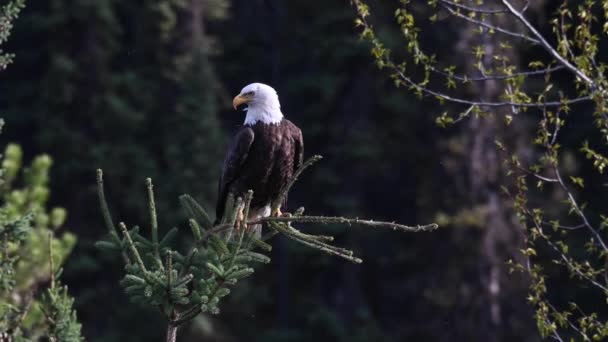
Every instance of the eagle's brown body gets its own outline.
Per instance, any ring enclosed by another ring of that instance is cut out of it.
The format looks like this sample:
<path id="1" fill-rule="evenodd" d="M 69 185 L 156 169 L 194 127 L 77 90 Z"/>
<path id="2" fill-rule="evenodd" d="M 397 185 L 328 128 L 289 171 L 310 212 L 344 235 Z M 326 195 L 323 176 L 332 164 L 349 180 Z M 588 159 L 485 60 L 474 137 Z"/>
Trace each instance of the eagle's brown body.
<path id="1" fill-rule="evenodd" d="M 235 135 L 225 158 L 219 183 L 218 199 L 216 213 L 216 221 L 220 221 L 224 214 L 226 198 L 230 192 L 236 197 L 241 197 L 249 190 L 253 190 L 254 194 L 251 205 L 253 210 L 270 205 L 280 194 L 281 189 L 292 179 L 294 172 L 301 166 L 303 159 L 303 140 L 301 130 L 288 120 L 283 119 L 277 124 L 269 124 L 258 122 L 252 125 L 244 125 Z"/>

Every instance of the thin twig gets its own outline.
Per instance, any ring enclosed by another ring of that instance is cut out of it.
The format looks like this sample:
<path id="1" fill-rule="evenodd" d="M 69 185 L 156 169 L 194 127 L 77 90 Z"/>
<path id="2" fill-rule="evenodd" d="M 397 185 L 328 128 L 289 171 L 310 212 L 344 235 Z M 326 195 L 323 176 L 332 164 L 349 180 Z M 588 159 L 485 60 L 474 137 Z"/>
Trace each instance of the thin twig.
<path id="1" fill-rule="evenodd" d="M 49 260 L 50 273 L 51 287 L 49 288 L 54 289 L 55 287 L 55 278 L 54 263 L 53 259 L 54 255 L 53 250 L 53 233 L 51 230 L 48 235 L 48 240 Z"/>
<path id="2" fill-rule="evenodd" d="M 146 184 L 148 199 L 148 204 L 149 212 L 151 223 L 151 234 L 153 249 L 154 256 L 158 266 L 161 269 L 163 269 L 163 265 L 162 260 L 160 254 L 158 236 L 158 225 L 156 208 L 154 195 L 153 188 L 153 184 L 151 178 L 146 178 Z"/>
<path id="3" fill-rule="evenodd" d="M 447 9 L 451 14 L 455 16 L 470 22 L 484 27 L 488 29 L 492 30 L 514 37 L 525 40 L 535 45 L 539 45 L 542 43 L 538 40 L 521 33 L 513 32 L 497 26 L 493 25 L 481 20 L 477 20 L 473 18 L 466 16 L 459 12 L 446 5 L 442 6 Z"/>
<path id="4" fill-rule="evenodd" d="M 526 26 L 531 33 L 535 36 L 543 47 L 551 54 L 554 58 L 571 71 L 582 80 L 590 87 L 594 87 L 595 85 L 594 81 L 590 78 L 581 70 L 572 64 L 550 45 L 547 41 L 536 29 L 523 15 L 523 14 L 515 9 L 511 3 L 507 0 L 502 0 L 502 2 L 515 17 Z"/>
<path id="5" fill-rule="evenodd" d="M 591 284 L 595 286 L 605 292 L 608 291 L 608 288 L 590 277 L 586 274 L 581 271 L 565 253 L 565 252 L 558 247 L 545 233 L 540 223 L 543 223 L 535 219 L 535 215 L 526 208 L 524 208 L 524 213 L 531 221 L 534 225 L 538 231 L 540 235 L 548 245 L 551 248 L 555 251 L 564 262 L 566 267 L 571 271 L 575 273 L 582 278 L 587 280 Z"/>
<path id="6" fill-rule="evenodd" d="M 580 334 L 583 339 L 583 341 L 592 341 L 592 339 L 584 332 L 577 328 L 575 324 L 570 320 L 568 315 L 562 315 L 559 317 L 561 317 L 567 322 L 570 327 L 578 333 Z M 555 313 L 559 314 L 562 313 L 549 302 L 547 302 L 548 307 Z"/>
<path id="7" fill-rule="evenodd" d="M 459 8 L 471 12 L 479 13 L 484 14 L 497 14 L 508 13 L 508 11 L 503 9 L 504 10 L 497 10 L 483 9 L 476 7 L 472 7 L 461 4 L 455 2 L 444 0 L 440 0 L 441 3 Z"/>
<path id="8" fill-rule="evenodd" d="M 308 239 L 304 238 L 296 233 L 285 228 L 284 225 L 273 221 L 270 225 L 272 229 L 274 229 L 286 236 L 296 241 L 305 245 L 324 252 L 330 254 L 341 257 L 345 259 L 354 263 L 362 263 L 361 259 L 353 256 L 353 252 L 345 249 L 327 244 L 314 239 Z"/>
<path id="9" fill-rule="evenodd" d="M 294 222 L 311 223 L 334 224 L 363 225 L 378 228 L 388 228 L 394 230 L 398 230 L 406 232 L 410 232 L 431 231 L 437 229 L 438 225 L 434 223 L 426 225 L 407 226 L 393 222 L 389 222 L 366 220 L 355 218 L 336 217 L 314 216 L 284 216 L 280 217 L 263 217 L 250 222 L 250 224 L 256 224 L 268 222 Z"/>
<path id="10" fill-rule="evenodd" d="M 148 272 L 138 251 L 130 235 L 126 226 L 123 222 L 120 222 L 119 225 L 131 251 L 133 257 L 134 257 L 142 272 L 146 273 Z"/>
<path id="11" fill-rule="evenodd" d="M 234 227 L 234 225 L 229 223 L 224 223 L 226 224 L 220 224 L 208 230 L 205 230 L 200 240 L 197 241 L 197 246 L 201 246 L 211 235 L 227 230 L 235 228 Z"/>
<path id="12" fill-rule="evenodd" d="M 558 183 L 559 181 L 558 179 L 554 178 L 549 178 L 541 175 L 526 168 L 522 167 L 518 165 L 515 165 L 516 168 L 521 171 L 536 178 L 545 182 L 552 183 Z"/>
<path id="13" fill-rule="evenodd" d="M 592 235 L 594 235 L 605 252 L 608 252 L 608 248 L 605 243 L 598 230 L 593 227 L 583 211 L 578 204 L 574 196 L 567 185 L 563 180 L 557 161 L 556 161 L 551 164 L 556 178 L 558 181 L 558 183 L 562 189 L 567 195 L 571 205 L 574 210 L 578 216 L 582 219 L 583 223 L 588 229 Z M 553 146 L 554 145 L 550 144 L 545 147 L 549 151 L 553 151 Z M 556 127 L 553 141 L 555 141 L 558 131 Z M 559 125 L 559 120 L 556 120 L 556 125 Z"/>
<path id="14" fill-rule="evenodd" d="M 116 227 L 114 226 L 110 211 L 106 201 L 104 188 L 103 181 L 103 172 L 101 169 L 97 169 L 97 174 L 98 196 L 100 203 L 102 214 L 104 220 L 110 236 L 121 250 L 121 254 L 126 265 L 130 264 L 130 260 L 126 252 L 122 248 L 122 242 L 118 234 Z"/>
<path id="15" fill-rule="evenodd" d="M 586 224 L 581 224 L 573 226 L 556 224 L 552 223 L 553 222 L 542 221 L 542 224 L 550 227 L 554 227 L 565 230 L 576 230 L 587 227 L 584 225 Z"/>
<path id="16" fill-rule="evenodd" d="M 431 70 L 436 73 L 441 75 L 447 78 L 451 78 L 463 82 L 475 82 L 494 81 L 511 79 L 516 78 L 533 76 L 540 75 L 546 75 L 546 74 L 565 69 L 565 67 L 561 65 L 556 66 L 540 70 L 518 72 L 510 74 L 500 75 L 486 75 L 479 77 L 471 77 L 464 75 L 452 75 L 446 72 L 440 70 L 433 66 L 430 66 Z"/>
<path id="17" fill-rule="evenodd" d="M 302 172 L 312 165 L 323 158 L 319 155 L 314 155 L 302 164 L 294 173 L 291 179 L 287 184 L 287 185 L 280 190 L 280 195 L 275 200 L 272 204 L 271 212 L 275 212 L 282 204 L 291 188 L 298 179 Z"/>
<path id="18" fill-rule="evenodd" d="M 172 257 L 173 259 L 173 254 L 171 251 L 167 251 L 166 254 L 166 267 L 165 271 L 167 275 L 167 284 L 168 294 L 170 294 L 170 291 L 173 286 L 173 264 Z"/>
<path id="19" fill-rule="evenodd" d="M 536 103 L 530 102 L 530 103 L 507 101 L 499 101 L 495 102 L 485 101 L 475 101 L 454 97 L 438 91 L 432 90 L 417 83 L 407 76 L 393 64 L 388 65 L 399 77 L 402 80 L 409 86 L 420 92 L 439 98 L 446 101 L 459 104 L 472 105 L 482 107 L 503 107 L 508 106 L 528 108 L 555 107 L 568 106 L 574 104 L 592 100 L 592 96 L 583 96 L 569 100 L 540 102 Z"/>
<path id="20" fill-rule="evenodd" d="M 509 106 L 516 108 L 536 108 L 569 106 L 574 104 L 593 100 L 592 96 L 582 96 L 571 100 L 565 99 L 558 101 L 548 101 L 532 103 L 525 102 L 503 101 L 476 101 L 458 97 L 451 96 L 443 92 L 437 90 L 433 90 L 415 81 L 410 77 L 405 74 L 401 66 L 397 64 L 390 58 L 389 54 L 384 54 L 380 59 L 380 65 L 391 70 L 395 78 L 402 81 L 404 85 L 414 90 L 417 94 L 435 97 L 441 101 L 445 101 L 469 106 L 486 107 L 492 108 Z M 362 5 L 359 0 L 350 0 L 359 11 L 358 21 L 369 31 L 373 32 L 366 18 L 369 14 L 368 12 L 362 13 L 361 7 Z M 383 49 L 383 47 L 372 34 L 372 38 L 366 37 L 369 42 L 373 44 L 376 48 Z M 562 63 L 565 67 L 569 69 L 574 66 Z"/>
<path id="21" fill-rule="evenodd" d="M 564 342 L 564 341 L 559 334 L 557 330 L 558 329 L 552 329 L 552 336 L 555 340 L 560 342 Z M 551 326 L 555 323 L 553 322 L 547 318 L 545 318 L 545 323 L 547 326 Z"/>
<path id="22" fill-rule="evenodd" d="M 574 196 L 565 183 L 562 178 L 558 168 L 554 164 L 554 170 L 558 179 L 558 183 L 566 194 L 573 208 L 577 214 L 583 221 L 586 227 L 588 228 L 592 235 L 594 235 L 603 249 L 603 250 L 608 252 L 608 248 L 605 243 L 603 239 L 599 233 L 591 224 L 587 218 L 583 211 L 578 204 Z"/>

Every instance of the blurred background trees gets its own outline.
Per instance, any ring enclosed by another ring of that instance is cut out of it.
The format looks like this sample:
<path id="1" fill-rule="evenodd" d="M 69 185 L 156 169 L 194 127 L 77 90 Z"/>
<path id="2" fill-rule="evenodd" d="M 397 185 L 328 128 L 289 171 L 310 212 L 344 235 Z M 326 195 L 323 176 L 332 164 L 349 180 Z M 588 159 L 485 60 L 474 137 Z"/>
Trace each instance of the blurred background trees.
<path id="1" fill-rule="evenodd" d="M 537 18 L 543 2 L 516 1 L 512 0 L 455 2 L 447 0 L 431 1 L 425 6 L 418 6 L 408 0 L 402 0 L 393 15 L 402 32 L 405 56 L 394 57 L 374 28 L 370 7 L 363 0 L 352 0 L 358 12 L 356 22 L 361 28 L 361 37 L 372 44 L 371 51 L 379 68 L 388 70 L 397 87 L 401 86 L 419 96 L 433 98 L 442 104 L 449 103 L 437 117 L 437 123 L 442 126 L 468 121 L 472 129 L 466 136 L 472 143 L 468 149 L 471 170 L 470 193 L 473 201 L 479 203 L 480 222 L 485 228 L 481 261 L 488 266 L 481 272 L 487 303 L 485 308 L 490 326 L 503 327 L 513 322 L 503 320 L 505 307 L 500 298 L 523 296 L 515 294 L 503 260 L 508 259 L 512 267 L 509 271 L 519 270 L 528 277 L 529 289 L 526 299 L 535 311 L 534 319 L 542 338 L 560 340 L 603 340 L 607 338 L 606 312 L 594 304 L 605 300 L 607 286 L 605 230 L 608 222 L 600 204 L 604 202 L 600 180 L 608 161 L 604 155 L 608 126 L 606 112 L 608 97 L 602 38 L 608 30 L 608 2 L 588 1 L 577 3 L 565 1 L 551 3 L 546 27 Z M 426 45 L 424 37 L 430 30 L 419 23 L 449 21 L 461 23 L 459 32 L 461 40 L 456 44 L 459 58 L 435 54 L 433 46 Z M 504 340 L 503 330 L 492 331 L 488 333 L 482 340 Z M 445 223 L 458 223 L 459 215 L 445 218 Z"/>
<path id="2" fill-rule="evenodd" d="M 92 341 L 149 341 L 163 335 L 160 315 L 128 303 L 118 284 L 120 260 L 99 253 L 92 245 L 105 232 L 96 202 L 94 169 L 104 168 L 115 219 L 146 222 L 143 178 L 154 178 L 162 227 L 181 221 L 180 228 L 188 229 L 184 214 L 179 209 L 178 194 L 189 193 L 211 208 L 215 200 L 215 186 L 227 141 L 245 114 L 230 109 L 230 98 L 245 85 L 254 81 L 269 83 L 278 90 L 285 115 L 304 130 L 307 155 L 322 154 L 326 159 L 300 180 L 291 196 L 293 203 L 305 205 L 308 213 L 344 214 L 405 222 L 427 222 L 438 218 L 449 224 L 433 234 L 401 235 L 380 232 L 361 234 L 332 226 L 339 243 L 361 251 L 365 264 L 356 267 L 282 241 L 273 252 L 271 265 L 237 288 L 223 307 L 223 317 L 200 317 L 189 327 L 190 340 L 237 341 L 247 338 L 262 341 L 308 341 L 312 340 L 363 341 L 439 340 L 443 341 L 540 340 L 530 307 L 525 300 L 527 282 L 518 275 L 507 276 L 508 266 L 502 262 L 516 254 L 523 241 L 507 200 L 500 193 L 498 185 L 505 175 L 493 145 L 496 136 L 517 145 L 532 138 L 535 127 L 524 119 L 518 122 L 513 134 L 505 132 L 503 122 L 473 119 L 444 129 L 435 125 L 436 114 L 451 107 L 403 92 L 375 67 L 367 45 L 361 43 L 353 23 L 356 11 L 344 0 L 323 1 L 167 0 L 121 1 L 51 0 L 32 3 L 25 9 L 5 50 L 16 53 L 15 63 L 0 75 L 0 111 L 11 127 L 0 139 L 22 142 L 25 162 L 41 151 L 53 156 L 51 206 L 59 202 L 70 214 L 65 225 L 78 235 L 78 243 L 65 269 L 63 281 L 70 285 L 85 337 Z M 424 33 L 424 45 L 433 46 L 438 56 L 448 56 L 452 64 L 466 65 L 473 43 L 466 26 L 440 16 L 438 26 L 425 19 L 418 22 Z M 404 44 L 393 18 L 398 1 L 372 1 L 377 33 L 389 48 Z M 537 1 L 531 10 L 535 25 L 544 28 L 556 5 Z M 458 87 L 456 93 L 495 97 L 501 89 Z M 590 124 L 577 122 L 568 127 L 567 139 L 585 137 Z M 538 52 L 534 48 L 524 47 L 512 51 L 513 62 Z M 601 186 L 584 189 L 589 199 L 603 199 Z M 581 146 L 564 142 L 568 156 Z M 586 170 L 574 157 L 571 168 Z M 491 291 L 499 280 L 500 295 Z M 500 45 L 500 41 L 490 40 L 486 46 Z M 424 3 L 416 9 L 426 15 Z"/>
<path id="3" fill-rule="evenodd" d="M 17 1 L 8 1 L 2 4 L 2 6 L 0 9 L 0 46 L 7 41 L 13 27 L 13 22 L 18 16 L 20 12 L 23 8 L 26 0 L 19 0 Z M 0 49 L 0 70 L 4 70 L 12 61 L 14 57 L 14 53 L 6 52 Z"/>
<path id="4" fill-rule="evenodd" d="M 67 214 L 65 209 L 58 207 L 47 209 L 50 192 L 48 185 L 52 159 L 47 155 L 35 156 L 28 168 L 23 165 L 23 151 L 19 145 L 12 143 L 7 145 L 1 158 L 0 175 L 0 341 L 32 341 L 44 338 L 53 341 L 82 342 L 81 329 L 73 307 L 74 300 L 68 293 L 67 287 L 61 285 L 58 277 L 61 273 L 61 268 L 76 242 L 75 236 L 68 232 L 58 232 L 64 223 Z M 0 46 L 7 41 L 14 24 L 25 4 L 24 0 L 12 0 L 2 4 L 0 8 Z M 0 70 L 4 69 L 14 61 L 14 54 L 0 50 Z M 4 120 L 0 118 L 0 132 L 4 125 Z"/>
<path id="5" fill-rule="evenodd" d="M 0 210 L 0 306 L 0 330 L 9 336 L 0 336 L 9 340 L 22 341 L 37 340 L 44 337 L 69 342 L 81 341 L 79 324 L 72 307 L 74 301 L 56 277 L 61 273 L 61 265 L 65 262 L 76 242 L 75 236 L 68 232 L 59 232 L 66 218 L 66 209 L 56 207 L 47 212 L 46 208 L 50 193 L 48 186 L 48 176 L 52 161 L 48 155 L 36 156 L 28 168 L 22 166 L 22 151 L 18 144 L 8 144 L 3 155 L 0 182 L 1 205 Z M 16 182 L 22 183 L 22 188 L 16 188 Z"/>

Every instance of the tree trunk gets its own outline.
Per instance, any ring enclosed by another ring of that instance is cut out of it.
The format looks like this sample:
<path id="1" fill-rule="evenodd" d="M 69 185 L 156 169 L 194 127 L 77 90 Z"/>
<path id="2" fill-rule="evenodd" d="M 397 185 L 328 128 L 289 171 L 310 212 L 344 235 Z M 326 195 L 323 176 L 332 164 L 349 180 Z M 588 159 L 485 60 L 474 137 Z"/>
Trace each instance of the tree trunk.
<path id="1" fill-rule="evenodd" d="M 504 264 L 510 259 L 517 259 L 519 250 L 523 244 L 523 234 L 515 218 L 511 201 L 501 195 L 500 184 L 507 184 L 506 171 L 502 166 L 502 158 L 495 144 L 496 139 L 505 142 L 511 149 L 527 145 L 519 142 L 531 140 L 523 120 L 514 120 L 511 125 L 507 126 L 504 119 L 507 114 L 516 115 L 511 108 L 496 108 L 485 117 L 472 117 L 469 121 L 469 125 L 463 133 L 468 141 L 468 155 L 463 157 L 468 158 L 469 186 L 469 197 L 472 209 L 476 212 L 481 213 L 479 226 L 483 228 L 479 249 L 479 285 L 482 289 L 484 298 L 478 313 L 480 318 L 479 338 L 488 342 L 504 340 L 509 332 L 508 321 L 505 317 L 504 300 L 513 297 L 507 292 L 522 291 L 524 287 L 516 281 L 507 278 L 507 268 Z M 463 26 L 458 47 L 462 57 L 469 58 L 474 46 L 483 46 L 485 54 L 481 61 L 483 69 L 495 72 L 493 57 L 497 54 L 507 55 L 511 63 L 517 65 L 518 61 L 517 50 L 499 52 L 502 36 L 485 32 L 481 34 L 474 32 L 478 27 L 468 24 Z M 491 80 L 472 84 L 469 90 L 476 94 L 475 96 L 484 101 L 498 101 L 505 90 L 505 83 Z M 515 24 L 503 16 L 494 16 L 487 19 L 488 23 L 508 29 Z M 465 61 L 467 74 L 481 76 L 478 63 Z M 510 135 L 506 132 L 517 132 Z M 475 5 L 473 0 L 470 5 Z"/>
<path id="2" fill-rule="evenodd" d="M 177 333 L 178 327 L 171 322 L 168 325 L 167 331 L 166 342 L 175 342 L 176 340 Z"/>

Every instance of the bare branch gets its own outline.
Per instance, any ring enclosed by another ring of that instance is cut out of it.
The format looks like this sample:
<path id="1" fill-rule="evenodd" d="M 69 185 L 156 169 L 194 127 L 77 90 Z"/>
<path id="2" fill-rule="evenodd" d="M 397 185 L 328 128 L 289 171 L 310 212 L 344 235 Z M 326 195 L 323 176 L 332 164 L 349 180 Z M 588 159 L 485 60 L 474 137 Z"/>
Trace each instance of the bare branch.
<path id="1" fill-rule="evenodd" d="M 436 223 L 425 225 L 407 226 L 393 222 L 387 222 L 368 220 L 363 220 L 357 218 L 353 219 L 342 217 L 309 216 L 283 216 L 281 217 L 265 217 L 249 222 L 251 224 L 258 224 L 268 222 L 294 222 L 311 223 L 334 224 L 361 225 L 377 228 L 385 228 L 407 232 L 431 231 L 437 229 L 438 225 Z"/>
<path id="2" fill-rule="evenodd" d="M 501 75 L 486 75 L 479 77 L 469 77 L 465 75 L 451 75 L 432 66 L 431 65 L 431 70 L 436 73 L 448 78 L 452 78 L 459 81 L 466 82 L 475 82 L 492 81 L 503 80 L 522 77 L 526 77 L 538 75 L 546 75 L 546 74 L 565 69 L 565 67 L 561 65 L 552 67 L 540 70 L 519 72 L 511 74 Z"/>
<path id="3" fill-rule="evenodd" d="M 538 179 L 546 182 L 553 183 L 558 183 L 559 181 L 558 179 L 554 178 L 550 178 L 543 176 L 524 167 L 523 167 L 516 165 L 515 166 L 516 168 L 521 171 Z"/>
<path id="4" fill-rule="evenodd" d="M 280 194 L 277 198 L 272 204 L 272 210 L 273 212 L 281 206 L 291 188 L 296 182 L 303 171 L 318 161 L 322 159 L 322 156 L 318 155 L 314 155 L 303 163 L 295 172 L 290 181 L 285 187 L 280 190 Z"/>
<path id="5" fill-rule="evenodd" d="M 532 108 L 553 107 L 561 107 L 592 100 L 592 96 L 584 96 L 568 100 L 560 101 L 552 101 L 533 103 L 527 103 L 507 101 L 497 102 L 475 101 L 454 97 L 438 91 L 432 90 L 426 87 L 420 85 L 407 76 L 395 66 L 390 66 L 399 77 L 402 80 L 409 86 L 421 92 L 441 99 L 447 101 L 460 104 L 469 105 L 488 107 L 502 107 L 507 106 Z"/>
<path id="6" fill-rule="evenodd" d="M 483 14 L 495 14 L 508 13 L 508 11 L 503 9 L 504 10 L 498 10 L 484 9 L 476 7 L 472 7 L 446 0 L 440 0 L 441 3 L 444 4 L 452 6 L 468 11 Z"/>
<path id="7" fill-rule="evenodd" d="M 467 21 L 484 27 L 510 36 L 525 40 L 536 45 L 541 45 L 540 41 L 524 34 L 510 31 L 506 29 L 490 24 L 484 21 L 479 20 L 466 16 L 450 7 L 446 5 L 442 6 L 447 9 L 451 14 Z"/>
<path id="8" fill-rule="evenodd" d="M 123 222 L 119 222 L 119 228 L 120 228 L 127 242 L 133 257 L 144 274 L 147 274 L 148 272 L 138 251 L 130 235 L 126 226 Z"/>
<path id="9" fill-rule="evenodd" d="M 558 61 L 577 76 L 589 86 L 594 87 L 596 86 L 595 82 L 590 78 L 581 70 L 572 64 L 565 58 L 558 53 L 546 40 L 536 29 L 523 15 L 523 14 L 515 9 L 511 3 L 507 0 L 502 0 L 503 3 L 514 16 L 527 27 L 538 40 L 543 47 Z"/>
<path id="10" fill-rule="evenodd" d="M 568 197 L 573 209 L 582 220 L 584 224 L 595 237 L 600 245 L 604 251 L 608 252 L 608 248 L 605 243 L 598 230 L 593 227 L 583 211 L 578 204 L 574 196 L 568 187 L 563 180 L 560 173 L 559 169 L 554 162 L 553 167 L 558 183 Z"/>
<path id="11" fill-rule="evenodd" d="M 587 227 L 584 225 L 586 224 L 581 224 L 572 226 L 566 225 L 555 224 L 551 222 L 543 221 L 542 220 L 542 224 L 552 227 L 556 227 L 560 229 L 569 230 L 576 230 Z"/>
<path id="12" fill-rule="evenodd" d="M 564 251 L 559 248 L 544 232 L 542 227 L 531 212 L 526 209 L 525 213 L 530 219 L 533 223 L 537 229 L 540 235 L 547 244 L 550 247 L 556 252 L 563 261 L 568 269 L 587 281 L 591 284 L 605 292 L 608 291 L 608 288 L 590 277 L 586 274 L 582 272 L 578 266 L 566 255 Z"/>
<path id="13" fill-rule="evenodd" d="M 101 169 L 97 169 L 97 180 L 98 196 L 103 217 L 105 224 L 110 236 L 117 246 L 121 246 L 121 240 L 112 219 L 105 195 L 103 180 L 103 172 Z M 121 250 L 121 254 L 125 264 L 129 264 L 130 260 L 127 253 L 123 250 Z"/>
<path id="14" fill-rule="evenodd" d="M 560 342 L 564 342 L 564 341 L 559 334 L 555 328 L 552 332 L 552 336 L 555 340 Z M 549 325 L 549 326 L 553 324 L 549 319 L 545 319 L 545 324 Z"/>

